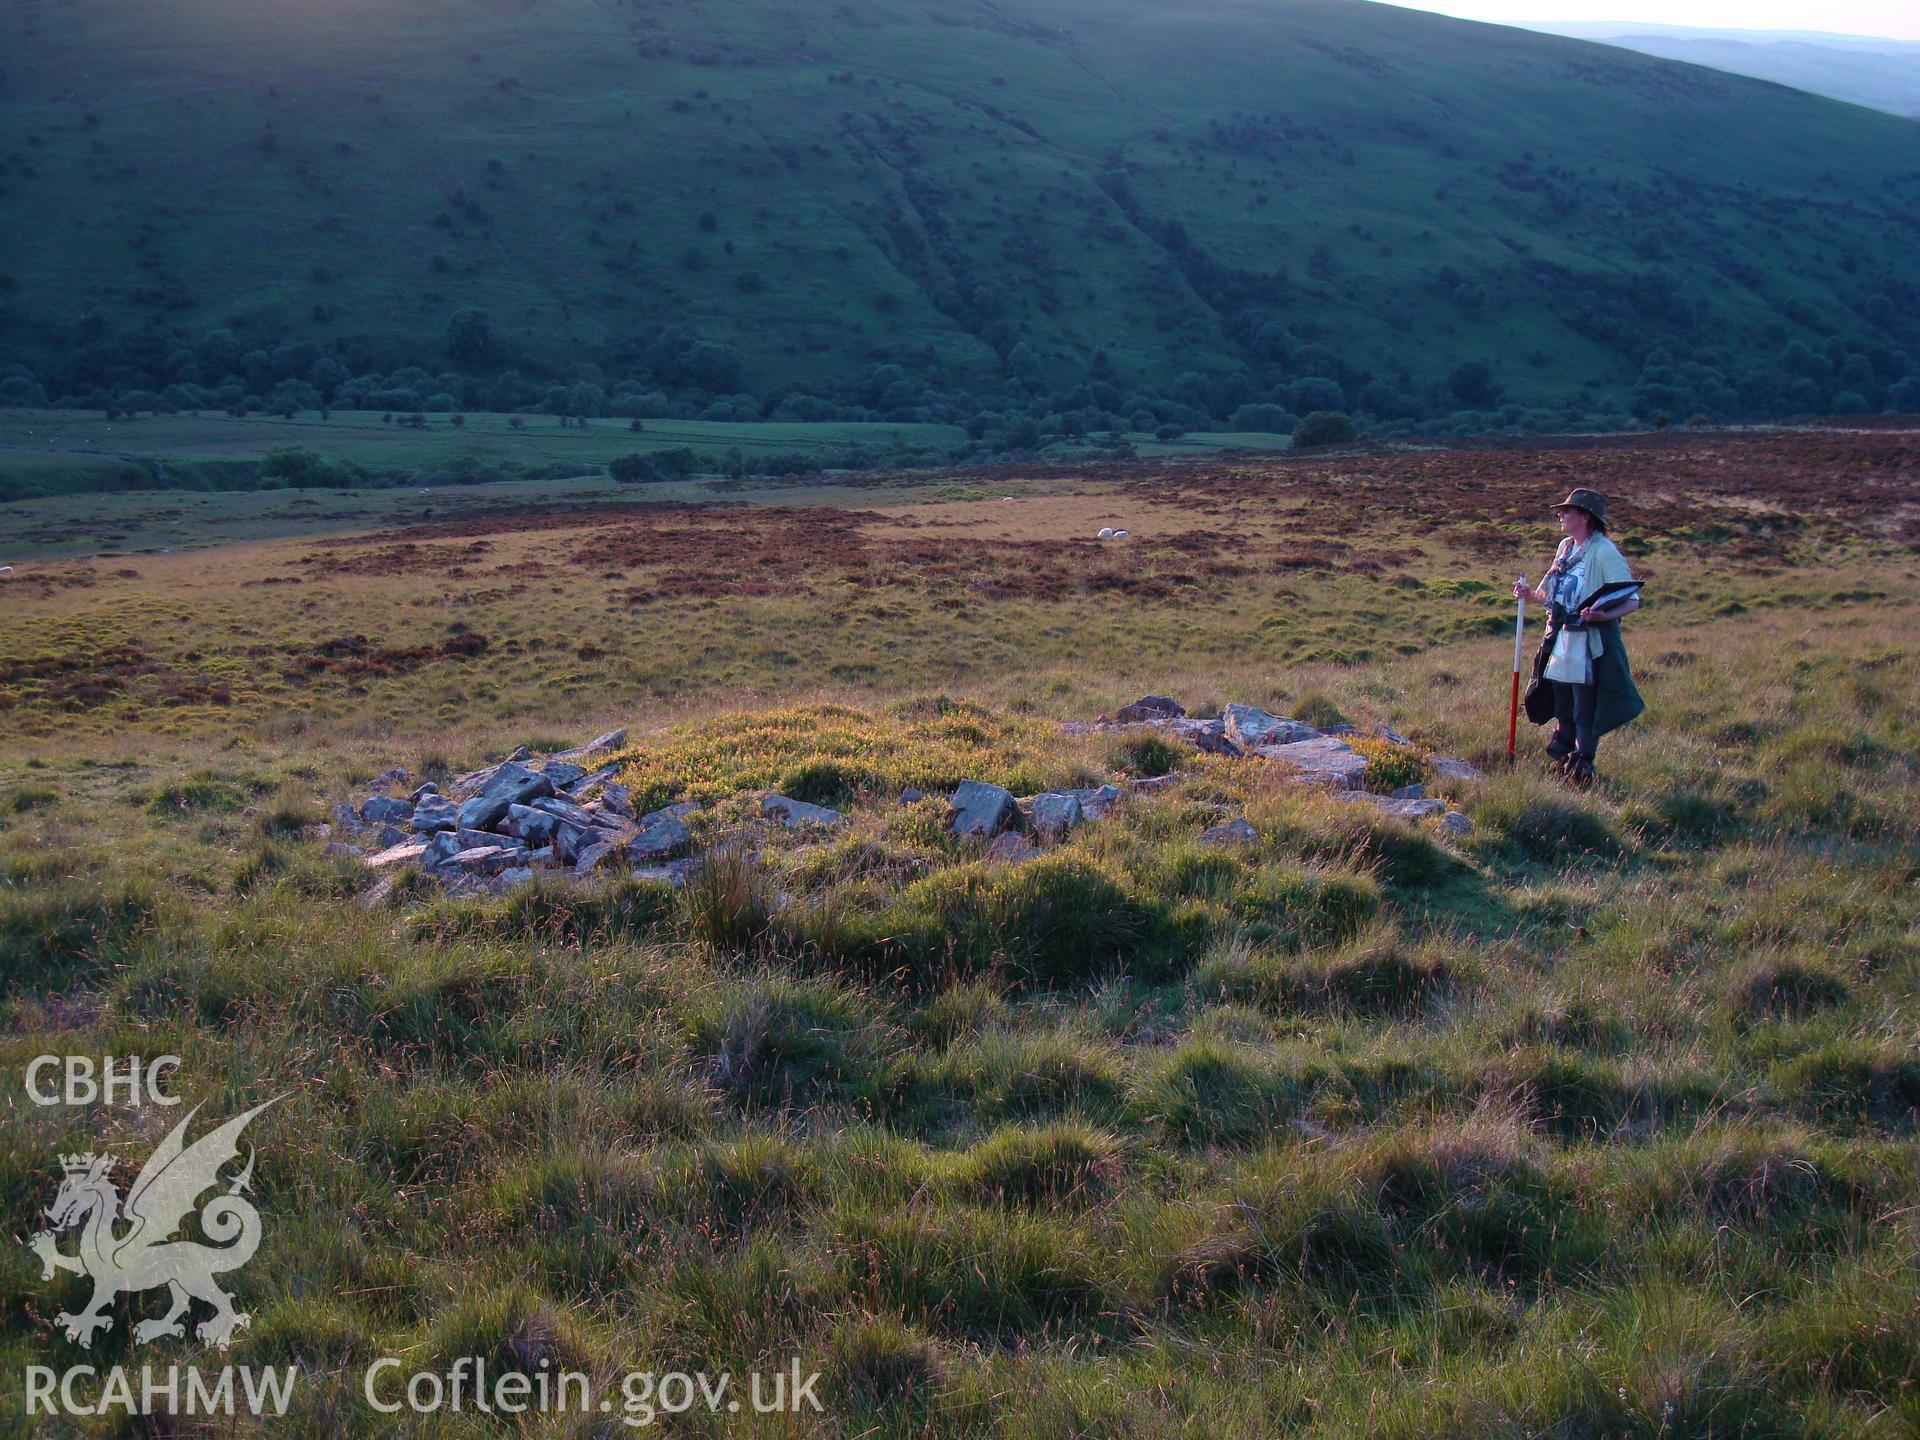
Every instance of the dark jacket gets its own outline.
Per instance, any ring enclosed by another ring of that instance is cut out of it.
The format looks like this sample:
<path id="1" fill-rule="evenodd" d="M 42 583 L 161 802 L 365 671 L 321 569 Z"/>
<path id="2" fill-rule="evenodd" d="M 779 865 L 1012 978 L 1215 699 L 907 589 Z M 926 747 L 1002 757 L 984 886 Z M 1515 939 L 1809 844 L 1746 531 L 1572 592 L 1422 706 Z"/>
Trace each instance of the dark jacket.
<path id="1" fill-rule="evenodd" d="M 1594 683 L 1596 687 L 1594 725 L 1596 739 L 1636 718 L 1646 706 L 1634 683 L 1620 631 L 1620 621 L 1616 619 L 1587 626 L 1602 638 L 1603 652 L 1593 660 Z M 1528 719 L 1537 725 L 1554 719 L 1553 684 L 1542 676 L 1558 633 L 1557 627 L 1550 627 L 1545 634 L 1533 662 L 1532 679 L 1526 690 L 1524 706 Z"/>

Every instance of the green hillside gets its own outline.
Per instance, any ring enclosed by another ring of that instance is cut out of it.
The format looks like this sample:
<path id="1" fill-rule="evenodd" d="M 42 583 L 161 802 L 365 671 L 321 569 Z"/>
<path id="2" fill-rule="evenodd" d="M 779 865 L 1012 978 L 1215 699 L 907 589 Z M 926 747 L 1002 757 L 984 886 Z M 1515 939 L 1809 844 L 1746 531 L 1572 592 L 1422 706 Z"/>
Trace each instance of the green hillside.
<path id="1" fill-rule="evenodd" d="M 1216 425 L 1274 431 L 1314 408 L 1357 411 L 1377 426 L 1475 412 L 1514 423 L 1920 409 L 1920 124 L 1756 82 L 1560 38 L 1344 0 L 1028 3 L 734 0 L 675 3 L 212 0 L 0 0 L 11 46 L 0 94 L 0 404 L 548 411 L 715 419 L 965 421 L 988 448 L 1030 448 L 1053 434 Z"/>

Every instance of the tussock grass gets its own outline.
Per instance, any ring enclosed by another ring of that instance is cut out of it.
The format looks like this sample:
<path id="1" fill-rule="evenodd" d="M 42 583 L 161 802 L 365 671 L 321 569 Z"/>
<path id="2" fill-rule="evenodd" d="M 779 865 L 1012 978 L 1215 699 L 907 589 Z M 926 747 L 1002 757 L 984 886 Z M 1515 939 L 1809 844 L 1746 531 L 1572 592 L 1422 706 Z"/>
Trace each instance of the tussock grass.
<path id="1" fill-rule="evenodd" d="M 509 940 L 523 943 L 580 946 L 629 939 L 651 933 L 673 917 L 677 901 L 672 887 L 657 880 L 616 877 L 603 886 L 588 888 L 556 883 L 532 884 L 497 899 L 430 900 L 406 916 L 406 932 L 413 938 L 447 943 L 465 939 Z"/>
<path id="2" fill-rule="evenodd" d="M 1046 1208 L 1070 1208 L 1093 1203 L 1108 1194 L 1121 1177 L 1121 1160 L 1116 1142 L 1108 1135 L 1073 1123 L 1057 1123 L 1034 1128 L 1002 1128 L 965 1155 L 956 1184 L 958 1192 L 989 1203 Z"/>
<path id="3" fill-rule="evenodd" d="M 1820 603 L 1806 576 L 1710 571 L 1684 605 L 1748 604 L 1738 618 L 1632 632 L 1648 715 L 1603 743 L 1599 786 L 1562 791 L 1530 755 L 1503 771 L 1504 715 L 1474 677 L 1505 672 L 1499 638 L 1348 664 L 1220 658 L 1175 647 L 1150 601 L 1049 600 L 1110 674 L 1029 625 L 1030 660 L 959 698 L 904 702 L 917 660 L 868 656 L 885 688 L 775 692 L 747 659 L 718 721 L 637 697 L 683 673 L 629 653 L 633 703 L 527 707 L 513 667 L 540 642 L 477 600 L 499 669 L 454 695 L 422 672 L 304 696 L 312 706 L 226 749 L 184 708 L 159 728 L 99 733 L 91 713 L 0 767 L 0 796 L 39 786 L 57 797 L 0 816 L 0 1061 L 15 1071 L 41 1051 L 182 1053 L 181 1091 L 211 1114 L 286 1092 L 257 1135 L 266 1242 L 247 1270 L 237 1360 L 306 1364 L 305 1434 L 378 1432 L 351 1385 L 374 1354 L 556 1356 L 608 1375 L 643 1357 L 655 1367 L 823 1367 L 835 1427 L 894 1435 L 1435 1435 L 1875 1434 L 1914 1412 L 1916 1238 L 1907 1212 L 1920 1139 L 1920 916 L 1913 662 L 1896 625 Z M 755 821 L 756 794 L 712 805 L 710 861 L 680 893 L 649 881 L 543 882 L 500 899 L 358 905 L 365 881 L 298 832 L 391 763 L 425 757 L 462 771 L 528 736 L 575 737 L 631 721 L 640 801 L 764 784 L 847 807 L 844 829 L 793 835 Z M 1106 737 L 1062 744 L 1043 715 L 1107 711 L 1137 690 L 1277 706 L 1295 694 L 1495 768 L 1485 783 L 1431 782 L 1476 823 L 1462 838 L 1275 780 L 1256 763 L 1187 756 L 1181 780 L 1009 865 L 945 834 L 940 783 L 970 773 L 1025 788 L 1121 778 Z M 153 1139 L 132 1111 L 0 1110 L 0 1222 L 17 1235 L 40 1225 L 54 1153 L 105 1145 L 139 1159 Z M 56 1364 L 63 1343 L 31 1317 L 68 1302 L 26 1266 L 0 1269 L 9 1357 Z M 897 586 L 848 600 L 862 624 L 813 628 L 829 664 L 935 614 Z M 1290 603 L 1319 646 L 1364 647 L 1360 590 L 1334 574 Z M 741 633 L 802 656 L 810 599 L 775 597 Z M 1199 846 L 1202 829 L 1245 814 L 1261 837 L 1245 847 Z M 275 643 L 279 587 L 259 587 L 260 643 Z M 499 1427 L 445 1416 L 448 1435 Z M 1894 586 L 1911 560 L 1876 556 Z"/>
<path id="4" fill-rule="evenodd" d="M 878 1406 L 910 1404 L 923 1408 L 934 1403 L 945 1384 L 949 1362 L 932 1339 L 910 1326 L 885 1317 L 851 1321 L 833 1335 L 829 1347 L 830 1361 L 835 1379 L 844 1390 Z"/>
<path id="5" fill-rule="evenodd" d="M 1409 1015 L 1451 986 L 1454 973 L 1446 955 L 1430 944 L 1422 952 L 1389 926 L 1304 960 L 1264 950 L 1237 947 L 1203 965 L 1194 975 L 1193 986 L 1201 994 L 1282 1012 L 1343 1011 L 1379 1015 Z"/>
<path id="6" fill-rule="evenodd" d="M 1041 721 L 999 713 L 973 702 L 937 698 L 899 703 L 884 715 L 844 705 L 817 705 L 714 716 L 623 751 L 621 779 L 633 789 L 635 805 L 643 810 L 685 799 L 712 800 L 752 790 L 776 790 L 789 782 L 808 793 L 794 796 L 819 803 L 844 802 L 855 795 L 894 796 L 909 785 L 928 793 L 949 791 L 965 778 L 988 779 L 1025 793 L 1089 782 L 1095 771 L 1063 752 L 1056 734 Z"/>
<path id="7" fill-rule="evenodd" d="M 872 1090 L 880 1060 L 872 1010 L 856 993 L 820 980 L 795 981 L 775 978 L 748 984 L 717 1009 L 694 1016 L 689 1025 L 691 1048 L 704 1059 L 711 1082 L 722 1092 L 749 1106 L 804 1105 L 848 1100 Z"/>

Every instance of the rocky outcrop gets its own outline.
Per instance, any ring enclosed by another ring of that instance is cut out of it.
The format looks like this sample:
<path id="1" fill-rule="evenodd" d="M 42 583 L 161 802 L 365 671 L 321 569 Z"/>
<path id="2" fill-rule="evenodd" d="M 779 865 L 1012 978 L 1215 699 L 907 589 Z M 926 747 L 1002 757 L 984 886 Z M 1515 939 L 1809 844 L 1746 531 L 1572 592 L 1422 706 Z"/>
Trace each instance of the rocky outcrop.
<path id="1" fill-rule="evenodd" d="M 459 808 L 452 800 L 437 793 L 422 795 L 414 807 L 409 820 L 412 830 L 422 834 L 458 829 L 459 825 Z"/>
<path id="2" fill-rule="evenodd" d="M 1263 758 L 1282 762 L 1296 768 L 1306 780 L 1343 790 L 1356 790 L 1360 788 L 1368 760 L 1339 737 L 1323 735 L 1290 743 L 1264 745 L 1253 748 L 1253 752 Z"/>
<path id="3" fill-rule="evenodd" d="M 789 828 L 801 828 L 809 826 L 837 827 L 845 822 L 847 817 L 839 810 L 805 802 L 779 795 L 767 795 L 762 802 L 762 813 L 769 818 L 778 819 Z"/>
<path id="4" fill-rule="evenodd" d="M 949 800 L 952 812 L 949 823 L 952 832 L 960 838 L 991 840 L 1016 822 L 1019 812 L 1014 797 L 1003 786 L 967 779 L 956 788 Z"/>
<path id="5" fill-rule="evenodd" d="M 395 892 L 393 876 L 410 866 L 450 895 L 501 894 L 546 872 L 586 878 L 606 868 L 681 885 L 698 863 L 697 803 L 685 800 L 639 815 L 609 756 L 626 742 L 624 729 L 540 760 L 525 751 L 447 782 L 446 793 L 429 781 L 401 796 L 380 791 L 406 785 L 408 774 L 397 767 L 374 779 L 374 792 L 334 807 L 331 823 L 308 827 L 332 858 L 357 858 L 380 877 L 362 900 L 376 905 Z M 1097 721 L 1063 726 L 1070 735 L 1146 726 L 1192 745 L 1197 752 L 1275 764 L 1291 778 L 1411 823 L 1435 819 L 1442 831 L 1458 836 L 1471 832 L 1471 819 L 1416 783 L 1385 796 L 1362 789 L 1368 759 L 1340 736 L 1358 733 L 1350 725 L 1321 729 L 1247 705 L 1229 704 L 1218 717 L 1192 717 L 1171 697 L 1150 694 Z M 986 859 L 1009 864 L 1031 859 L 1134 796 L 1146 796 L 1182 783 L 1185 771 L 1110 784 L 1048 791 L 1019 800 L 1002 785 L 979 779 L 962 780 L 948 798 L 948 825 L 954 836 L 980 842 Z M 778 794 L 763 794 L 757 807 L 762 821 L 805 842 L 853 823 L 844 811 Z M 1209 846 L 1248 846 L 1261 838 L 1247 819 L 1233 818 L 1207 828 L 1197 838 Z M 1444 783 L 1482 779 L 1479 768 L 1444 755 L 1429 760 L 1429 775 Z M 923 793 L 907 786 L 898 803 L 918 804 Z M 1411 743 L 1382 725 L 1373 731 L 1399 743 Z"/>
<path id="6" fill-rule="evenodd" d="M 1036 834 L 1057 839 L 1083 822 L 1085 815 L 1082 803 L 1078 795 L 1071 791 L 1045 792 L 1034 797 L 1029 810 L 1029 823 Z"/>
<path id="7" fill-rule="evenodd" d="M 1383 813 L 1401 819 L 1413 821 L 1445 813 L 1448 807 L 1444 801 L 1432 798 L 1385 796 L 1362 791 L 1347 792 L 1347 798 L 1372 804 Z"/>
<path id="8" fill-rule="evenodd" d="M 398 824 L 410 821 L 414 807 L 406 801 L 376 794 L 363 802 L 359 812 L 361 820 L 370 825 Z"/>
<path id="9" fill-rule="evenodd" d="M 1238 845 L 1256 843 L 1260 837 L 1254 826 L 1244 818 L 1236 818 L 1208 828 L 1198 836 L 1200 843 L 1211 845 Z"/>
<path id="10" fill-rule="evenodd" d="M 692 848 L 694 837 L 686 822 L 677 816 L 665 816 L 642 830 L 625 843 L 624 858 L 631 865 L 650 865 L 683 855 Z"/>
<path id="11" fill-rule="evenodd" d="M 1156 695 L 1148 695 L 1117 709 L 1112 718 L 1115 724 L 1129 724 L 1185 717 L 1186 711 L 1171 697 Z"/>
<path id="12" fill-rule="evenodd" d="M 478 792 L 460 805 L 459 822 L 462 828 L 487 829 L 498 823 L 512 807 L 554 793 L 554 785 L 545 775 L 522 764 L 510 761 L 495 768 Z"/>
<path id="13" fill-rule="evenodd" d="M 355 807 L 338 806 L 331 831 L 384 838 L 383 846 L 370 855 L 352 846 L 340 847 L 387 876 L 408 865 L 437 882 L 448 895 L 500 894 L 546 871 L 588 874 L 606 863 L 655 870 L 679 864 L 696 843 L 687 819 L 698 807 L 687 801 L 635 818 L 629 793 L 615 781 L 617 767 L 609 764 L 590 770 L 571 757 L 600 758 L 624 743 L 625 731 L 613 731 L 581 747 L 539 762 L 523 749 L 507 760 L 455 778 L 445 796 L 431 781 L 414 789 L 405 799 L 374 794 Z M 385 783 L 403 783 L 405 772 L 389 771 Z"/>
<path id="14" fill-rule="evenodd" d="M 1222 718 L 1226 736 L 1243 750 L 1254 750 L 1259 747 L 1285 745 L 1317 739 L 1323 732 L 1299 720 L 1272 715 L 1262 709 L 1238 704 L 1230 704 L 1224 708 Z"/>

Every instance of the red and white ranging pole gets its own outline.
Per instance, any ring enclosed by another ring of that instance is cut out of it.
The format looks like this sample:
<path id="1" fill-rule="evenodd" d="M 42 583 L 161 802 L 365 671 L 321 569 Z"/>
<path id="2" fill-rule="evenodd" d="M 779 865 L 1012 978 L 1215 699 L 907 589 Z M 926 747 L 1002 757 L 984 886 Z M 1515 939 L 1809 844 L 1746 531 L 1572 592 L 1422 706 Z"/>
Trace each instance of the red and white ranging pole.
<path id="1" fill-rule="evenodd" d="M 1523 595 L 1517 598 L 1517 608 L 1513 658 L 1510 710 L 1508 756 L 1511 764 L 1516 754 L 1517 724 L 1525 630 L 1526 599 Z M 1525 585 L 1525 576 L 1520 576 L 1520 583 Z"/>

